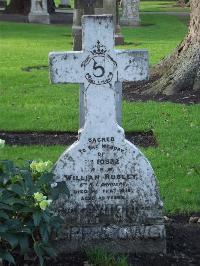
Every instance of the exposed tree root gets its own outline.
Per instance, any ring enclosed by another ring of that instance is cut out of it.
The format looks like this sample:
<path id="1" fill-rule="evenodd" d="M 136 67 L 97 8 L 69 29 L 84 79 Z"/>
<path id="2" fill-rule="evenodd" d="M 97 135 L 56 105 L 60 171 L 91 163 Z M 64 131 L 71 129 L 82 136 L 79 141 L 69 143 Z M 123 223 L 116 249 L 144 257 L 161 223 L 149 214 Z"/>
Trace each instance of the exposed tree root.
<path id="1" fill-rule="evenodd" d="M 200 0 L 190 0 L 191 10 L 191 17 L 189 31 L 187 36 L 184 41 L 180 44 L 172 54 L 163 60 L 157 65 L 152 69 L 151 74 L 154 77 L 159 77 L 153 82 L 145 87 L 143 93 L 148 94 L 161 94 L 170 95 L 181 92 L 191 90 L 196 91 L 200 90 Z"/>

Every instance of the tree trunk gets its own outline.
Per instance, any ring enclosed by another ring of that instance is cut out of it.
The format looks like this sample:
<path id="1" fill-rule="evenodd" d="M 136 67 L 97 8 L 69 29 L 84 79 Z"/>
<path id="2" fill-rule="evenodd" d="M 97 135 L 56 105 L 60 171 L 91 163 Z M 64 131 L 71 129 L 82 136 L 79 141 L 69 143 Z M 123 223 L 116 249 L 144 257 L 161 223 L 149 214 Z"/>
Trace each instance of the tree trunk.
<path id="1" fill-rule="evenodd" d="M 11 0 L 9 5 L 6 8 L 5 12 L 8 13 L 12 13 L 27 14 L 29 12 L 30 8 L 30 0 Z"/>
<path id="2" fill-rule="evenodd" d="M 189 0 L 178 0 L 176 3 L 176 5 L 180 7 L 184 7 L 189 6 Z"/>
<path id="3" fill-rule="evenodd" d="M 185 0 L 179 0 L 176 2 L 176 6 L 181 7 L 185 7 Z"/>
<path id="4" fill-rule="evenodd" d="M 28 14 L 30 11 L 31 4 L 31 0 L 11 0 L 9 5 L 7 7 L 5 11 L 7 13 L 13 13 L 24 14 Z M 54 13 L 55 11 L 55 5 L 54 0 L 47 0 L 48 8 L 48 12 L 50 13 Z"/>
<path id="5" fill-rule="evenodd" d="M 151 84 L 150 88 L 146 88 L 145 93 L 149 93 L 158 94 L 162 93 L 168 95 L 172 95 L 179 92 L 195 90 L 193 91 L 200 91 L 200 0 L 190 0 L 191 14 L 189 30 L 188 34 L 184 40 L 176 49 L 173 53 L 162 61 L 152 69 L 152 76 L 159 77 L 156 81 Z"/>

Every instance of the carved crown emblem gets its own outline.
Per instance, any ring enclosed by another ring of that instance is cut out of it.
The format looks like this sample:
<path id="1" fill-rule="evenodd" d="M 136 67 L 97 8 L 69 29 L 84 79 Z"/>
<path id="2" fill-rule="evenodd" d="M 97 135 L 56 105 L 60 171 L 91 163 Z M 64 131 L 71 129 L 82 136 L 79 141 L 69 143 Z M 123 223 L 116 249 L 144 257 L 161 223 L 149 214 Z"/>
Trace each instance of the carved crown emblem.
<path id="1" fill-rule="evenodd" d="M 104 55 L 105 55 L 107 51 L 107 50 L 106 46 L 102 45 L 99 40 L 98 40 L 96 45 L 92 48 L 91 53 L 94 55 L 101 55 L 99 56 Z"/>

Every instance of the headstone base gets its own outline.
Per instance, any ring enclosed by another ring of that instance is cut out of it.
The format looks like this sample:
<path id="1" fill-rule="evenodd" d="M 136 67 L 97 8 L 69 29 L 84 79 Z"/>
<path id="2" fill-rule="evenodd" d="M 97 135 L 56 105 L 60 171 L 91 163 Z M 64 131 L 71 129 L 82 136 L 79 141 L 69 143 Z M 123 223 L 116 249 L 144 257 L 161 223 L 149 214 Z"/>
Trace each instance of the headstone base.
<path id="1" fill-rule="evenodd" d="M 131 19 L 123 18 L 120 20 L 120 24 L 124 26 L 139 26 L 140 24 L 140 19 Z"/>
<path id="2" fill-rule="evenodd" d="M 164 225 L 150 225 L 146 226 L 142 225 L 108 225 L 104 226 L 98 225 L 99 226 L 91 225 L 93 226 L 76 227 L 66 228 L 61 239 L 57 243 L 57 247 L 60 252 L 70 253 L 83 251 L 89 249 L 100 248 L 113 253 L 122 253 L 126 254 L 131 253 L 166 253 L 166 238 L 165 229 Z"/>
<path id="3" fill-rule="evenodd" d="M 43 13 L 39 14 L 30 13 L 28 16 L 28 21 L 31 23 L 35 23 L 46 24 L 50 24 L 50 17 L 48 13 L 42 14 Z"/>
<path id="4" fill-rule="evenodd" d="M 124 45 L 124 39 L 123 35 L 118 34 L 116 35 L 115 36 L 115 45 Z"/>

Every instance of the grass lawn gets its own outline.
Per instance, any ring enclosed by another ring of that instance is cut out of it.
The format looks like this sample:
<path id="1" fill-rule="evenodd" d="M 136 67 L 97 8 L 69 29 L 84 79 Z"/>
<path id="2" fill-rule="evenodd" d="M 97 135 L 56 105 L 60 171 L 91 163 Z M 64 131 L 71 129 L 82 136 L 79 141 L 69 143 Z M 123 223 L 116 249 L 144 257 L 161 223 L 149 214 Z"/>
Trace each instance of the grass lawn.
<path id="1" fill-rule="evenodd" d="M 7 23 L 0 23 L 1 40 L 0 45 L 1 60 L 0 71 L 0 130 L 51 130 L 74 131 L 78 130 L 78 86 L 70 85 L 57 86 L 49 84 L 47 69 L 25 72 L 21 69 L 29 66 L 48 65 L 47 58 L 48 52 L 53 51 L 71 50 L 71 27 Z M 200 171 L 200 161 L 198 156 L 199 146 L 199 105 L 187 106 L 178 104 L 149 102 L 145 103 L 128 103 L 123 101 L 123 126 L 126 131 L 143 130 L 153 129 L 159 143 L 159 148 L 142 149 L 151 162 L 158 177 L 161 193 L 165 203 L 166 212 L 179 212 L 200 211 L 199 181 Z M 184 36 L 187 30 L 186 25 L 174 16 L 142 15 L 143 24 L 150 25 L 134 29 L 122 28 L 127 43 L 134 43 L 134 45 L 126 45 L 123 49 L 147 48 L 150 52 L 151 64 L 156 63 L 176 46 Z M 65 148 L 61 146 L 45 147 L 7 147 L 0 150 L 0 159 L 12 159 L 19 164 L 28 159 L 42 159 L 55 161 Z"/>
<path id="2" fill-rule="evenodd" d="M 140 3 L 140 11 L 145 12 L 179 12 L 186 12 L 190 10 L 188 7 L 175 7 L 176 1 L 155 1 L 141 0 Z"/>
<path id="3" fill-rule="evenodd" d="M 170 11 L 177 12 L 184 12 L 189 11 L 189 8 L 187 7 L 184 8 L 180 7 L 175 7 L 176 1 L 166 1 L 164 0 L 156 1 L 140 0 L 140 11 L 143 12 L 150 12 L 148 11 L 157 12 L 172 12 Z M 57 7 L 59 6 L 60 2 L 60 0 L 54 0 Z M 74 1 L 72 0 L 68 1 L 70 2 L 72 9 L 74 6 Z"/>
<path id="4" fill-rule="evenodd" d="M 184 8 L 180 7 L 176 7 L 175 5 L 176 1 L 167 1 L 163 0 L 157 1 L 140 0 L 140 11 L 145 12 L 153 11 L 154 12 L 172 12 L 170 11 L 179 12 L 184 12 L 189 11 L 189 8 L 187 7 Z M 60 2 L 60 0 L 54 0 L 55 3 L 57 7 L 59 6 Z M 74 2 L 75 1 L 71 0 L 69 2 L 72 8 L 74 7 Z M 9 4 L 10 0 L 7 0 L 7 4 Z"/>
<path id="5" fill-rule="evenodd" d="M 1 116 L 0 125 L 0 129 L 9 130 L 62 130 L 73 131 L 78 129 L 78 86 L 70 85 L 63 85 L 57 86 L 49 84 L 48 73 L 47 69 L 26 72 L 21 69 L 31 66 L 39 66 L 48 65 L 48 53 L 55 50 L 59 51 L 72 49 L 71 28 L 66 26 L 52 26 L 24 24 L 6 23 L 1 22 L 0 26 L 1 41 L 0 44 L 1 57 L 0 74 L 1 85 L 0 83 L 0 112 Z M 145 48 L 149 50 L 151 64 L 155 64 L 163 57 L 171 52 L 184 36 L 187 30 L 186 26 L 174 16 L 165 16 L 164 20 L 162 15 L 144 15 L 142 18 L 143 23 L 149 25 L 133 29 L 127 28 L 123 28 L 123 33 L 125 37 L 126 43 L 134 43 L 118 48 L 127 49 L 136 49 Z M 124 111 L 124 116 L 127 116 L 125 104 Z"/>

